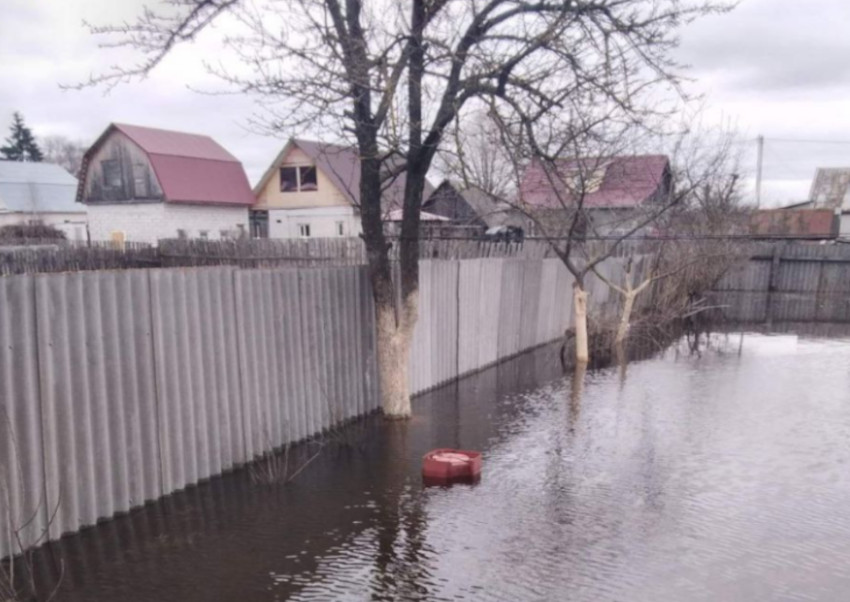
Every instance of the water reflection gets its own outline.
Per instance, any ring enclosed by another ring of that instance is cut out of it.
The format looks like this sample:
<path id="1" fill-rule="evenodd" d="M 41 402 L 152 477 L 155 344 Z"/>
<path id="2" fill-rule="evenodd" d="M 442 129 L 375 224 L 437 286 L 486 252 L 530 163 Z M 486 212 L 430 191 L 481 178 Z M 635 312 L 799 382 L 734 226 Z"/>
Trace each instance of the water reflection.
<path id="1" fill-rule="evenodd" d="M 850 557 L 850 445 L 850 341 L 750 334 L 713 335 L 697 357 L 684 342 L 658 358 L 631 364 L 626 375 L 616 368 L 562 377 L 556 350 L 541 350 L 431 393 L 415 402 L 416 417 L 408 423 L 385 422 L 373 416 L 328 437 L 321 455 L 294 482 L 277 486 L 255 486 L 245 472 L 228 475 L 52 545 L 54 563 L 40 563 L 48 582 L 63 559 L 66 571 L 59 600 L 579 600 L 841 600 L 850 583 L 845 567 Z M 484 450 L 484 478 L 476 486 L 422 488 L 419 461 L 426 451 L 440 445 Z"/>

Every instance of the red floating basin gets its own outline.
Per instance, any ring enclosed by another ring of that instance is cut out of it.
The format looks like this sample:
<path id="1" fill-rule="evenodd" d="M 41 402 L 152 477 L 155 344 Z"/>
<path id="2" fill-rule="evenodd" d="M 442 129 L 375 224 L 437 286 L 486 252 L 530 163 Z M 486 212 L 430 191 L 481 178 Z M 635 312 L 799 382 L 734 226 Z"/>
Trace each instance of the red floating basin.
<path id="1" fill-rule="evenodd" d="M 480 476 L 482 465 L 481 452 L 442 448 L 429 451 L 423 458 L 423 475 L 426 485 L 434 484 L 439 485 L 449 484 L 457 482 L 475 482 Z"/>

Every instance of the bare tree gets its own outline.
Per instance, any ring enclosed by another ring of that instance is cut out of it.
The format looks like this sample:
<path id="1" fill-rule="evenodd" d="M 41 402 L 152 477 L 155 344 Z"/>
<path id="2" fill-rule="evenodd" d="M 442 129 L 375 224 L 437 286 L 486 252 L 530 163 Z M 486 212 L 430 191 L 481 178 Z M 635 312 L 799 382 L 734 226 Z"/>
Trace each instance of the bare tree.
<path id="1" fill-rule="evenodd" d="M 622 297 L 622 307 L 614 343 L 622 356 L 637 297 L 659 281 L 670 279 L 677 282 L 668 283 L 663 304 L 655 304 L 653 311 L 657 320 L 671 321 L 700 310 L 690 307 L 696 294 L 705 292 L 740 256 L 740 245 L 730 238 L 745 231 L 747 221 L 747 212 L 740 189 L 741 177 L 740 155 L 735 151 L 736 137 L 734 131 L 723 127 L 706 129 L 698 127 L 685 130 L 676 140 L 672 151 L 671 188 L 680 192 L 674 195 L 675 205 L 655 221 L 651 241 L 642 248 L 640 254 L 630 253 L 623 265 L 622 279 L 618 281 L 604 274 L 597 266 L 593 268 L 594 273 Z M 643 208 L 643 212 L 653 212 L 653 207 Z M 671 295 L 671 291 L 679 292 L 679 296 Z"/>
<path id="2" fill-rule="evenodd" d="M 385 416 L 409 417 L 410 405 L 407 369 L 413 331 L 418 315 L 418 273 L 420 215 L 425 178 L 449 126 L 466 107 L 498 101 L 503 109 L 529 124 L 551 113 L 564 111 L 575 94 L 593 95 L 599 103 L 619 106 L 625 113 L 636 112 L 637 92 L 664 84 L 676 84 L 678 68 L 669 57 L 679 26 L 699 16 L 723 8 L 716 0 L 655 1 L 635 0 L 287 0 L 259 5 L 239 0 L 167 0 L 161 10 L 147 7 L 135 23 L 93 29 L 106 37 L 106 46 L 129 46 L 141 52 L 141 62 L 129 67 L 120 65 L 86 83 L 112 85 L 148 75 L 176 46 L 192 40 L 226 14 L 234 17 L 242 32 L 222 41 L 245 65 L 241 70 L 211 64 L 211 69 L 239 91 L 258 96 L 267 112 L 262 124 L 270 130 L 294 130 L 309 125 L 355 143 L 360 159 L 361 221 L 377 315 L 379 378 Z M 398 293 L 393 282 L 381 208 L 382 180 L 405 175 L 405 185 L 399 254 L 401 271 Z"/>
<path id="3" fill-rule="evenodd" d="M 0 432 L 4 456 L 0 460 L 0 536 L 6 536 L 5 547 L 10 553 L 7 559 L 0 557 L 0 600 L 11 602 L 17 600 L 44 600 L 48 602 L 55 599 L 64 576 L 64 562 L 60 561 L 60 572 L 53 587 L 48 591 L 40 585 L 38 578 L 44 556 L 40 556 L 33 550 L 48 541 L 50 530 L 61 504 L 61 492 L 53 508 L 48 508 L 45 492 L 27 491 L 21 458 L 9 417 L 5 408 L 0 404 Z M 22 508 L 20 502 L 27 498 L 34 506 Z M 18 494 L 25 492 L 21 499 L 13 500 L 15 490 Z M 40 525 L 40 517 L 46 517 L 46 524 Z"/>
<path id="4" fill-rule="evenodd" d="M 599 108 L 593 96 L 571 98 L 572 110 L 566 119 L 523 120 L 494 111 L 505 147 L 510 149 L 518 193 L 511 202 L 531 233 L 546 240 L 574 278 L 575 358 L 578 364 L 589 360 L 586 278 L 595 273 L 623 297 L 623 310 L 617 339 L 625 340 L 632 308 L 638 294 L 657 281 L 678 273 L 700 258 L 689 252 L 679 256 L 688 262 L 674 262 L 671 255 L 657 255 L 652 262 L 640 261 L 639 273 L 632 238 L 690 237 L 729 231 L 737 221 L 739 202 L 737 156 L 733 151 L 734 137 L 729 131 L 694 131 L 692 113 L 682 118 L 683 124 L 667 125 L 677 115 L 686 115 L 681 106 L 669 111 L 624 111 L 620 105 Z M 615 254 L 630 257 L 618 280 L 603 275 L 599 267 Z M 641 252 L 650 255 L 672 247 L 645 245 Z M 704 261 L 711 261 L 715 254 L 702 256 Z M 627 240 L 632 249 L 622 249 Z"/>
<path id="5" fill-rule="evenodd" d="M 450 178 L 461 183 L 464 189 L 476 188 L 496 199 L 503 198 L 514 198 L 516 190 L 516 180 L 513 173 L 510 158 L 501 142 L 497 126 L 485 111 L 477 111 L 470 115 L 458 116 L 451 125 L 440 152 L 437 156 L 436 167 Z"/>
<path id="6" fill-rule="evenodd" d="M 71 140 L 66 137 L 57 135 L 43 137 L 38 141 L 42 150 L 45 162 L 53 163 L 59 165 L 65 169 L 71 174 L 78 178 L 82 166 L 82 162 L 87 146 L 81 142 Z"/>

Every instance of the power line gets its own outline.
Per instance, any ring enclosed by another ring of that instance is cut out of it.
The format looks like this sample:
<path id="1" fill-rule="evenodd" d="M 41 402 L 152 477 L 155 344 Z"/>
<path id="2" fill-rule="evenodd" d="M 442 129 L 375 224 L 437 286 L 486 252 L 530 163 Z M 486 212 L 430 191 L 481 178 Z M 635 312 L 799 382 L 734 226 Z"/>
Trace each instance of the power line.
<path id="1" fill-rule="evenodd" d="M 764 137 L 765 141 L 771 142 L 790 143 L 824 144 L 850 145 L 850 140 L 832 140 L 800 139 L 782 138 Z"/>

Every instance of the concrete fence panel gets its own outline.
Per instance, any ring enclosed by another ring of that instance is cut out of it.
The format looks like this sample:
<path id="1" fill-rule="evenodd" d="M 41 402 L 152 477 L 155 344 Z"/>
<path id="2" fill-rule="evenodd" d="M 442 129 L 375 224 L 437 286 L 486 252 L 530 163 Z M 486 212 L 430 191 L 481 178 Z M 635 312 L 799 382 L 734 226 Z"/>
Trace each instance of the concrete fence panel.
<path id="1" fill-rule="evenodd" d="M 39 383 L 35 289 L 33 276 L 0 277 L 0 558 L 19 551 L 17 538 L 25 548 L 36 544 L 46 531 L 49 516 L 43 477 L 43 465 L 42 430 Z"/>
<path id="2" fill-rule="evenodd" d="M 434 369 L 431 359 L 433 328 L 432 323 L 434 315 L 431 309 L 431 292 L 433 285 L 433 261 L 421 261 L 419 268 L 419 315 L 414 331 L 410 356 L 409 375 L 411 391 L 417 393 L 424 391 L 431 387 L 434 380 Z"/>
<path id="3" fill-rule="evenodd" d="M 498 346 L 499 354 L 498 359 L 503 359 L 516 354 L 520 349 L 520 335 L 523 292 L 522 288 L 523 280 L 523 264 L 522 260 L 506 259 L 503 268 L 501 284 L 502 290 L 499 317 L 499 342 Z"/>
<path id="4" fill-rule="evenodd" d="M 16 524 L 30 523 L 20 534 L 25 546 L 37 544 L 56 509 L 48 534 L 54 538 L 213 476 L 291 442 L 305 439 L 378 407 L 375 312 L 367 271 L 364 266 L 250 269 L 217 267 L 67 273 L 0 277 L 0 428 L 0 495 L 0 557 L 15 551 L 11 541 Z M 414 333 L 410 366 L 411 390 L 418 393 L 561 336 L 571 317 L 572 279 L 559 260 L 496 259 L 426 260 L 420 266 L 419 320 Z"/>
<path id="5" fill-rule="evenodd" d="M 480 301 L 478 321 L 479 326 L 478 335 L 478 367 L 483 368 L 500 360 L 499 345 L 501 326 L 501 306 L 503 289 L 502 285 L 506 259 L 489 259 L 482 261 L 480 269 L 479 296 Z"/>
<path id="6" fill-rule="evenodd" d="M 466 259 L 458 262 L 458 331 L 457 354 L 458 370 L 459 374 L 464 374 L 477 369 L 481 367 L 479 355 L 479 338 L 483 336 L 482 328 L 485 324 L 481 314 L 481 309 L 483 301 L 481 296 L 482 260 L 476 259 Z"/>
<path id="7" fill-rule="evenodd" d="M 126 511 L 162 494 L 156 431 L 156 399 L 147 277 L 143 271 L 108 271 L 37 275 L 36 285 L 42 417 L 48 507 L 57 510 L 50 529 L 52 538 L 94 523 L 99 518 Z"/>
<path id="8" fill-rule="evenodd" d="M 450 381 L 459 376 L 458 365 L 458 313 L 460 305 L 458 276 L 459 272 L 459 261 L 444 261 L 442 262 L 431 262 L 432 276 L 432 285 L 430 290 L 431 338 L 430 361 L 433 367 L 431 388 Z"/>
<path id="9" fill-rule="evenodd" d="M 290 285 L 295 291 L 293 298 L 284 300 L 277 286 L 275 275 L 271 270 L 235 271 L 236 315 L 239 323 L 238 332 L 239 357 L 243 399 L 242 416 L 242 426 L 247 458 L 252 458 L 286 443 L 288 429 L 294 429 L 299 435 L 306 436 L 306 428 L 296 420 L 289 424 L 283 416 L 282 402 L 285 390 L 288 394 L 286 399 L 295 405 L 303 405 L 301 388 L 292 383 L 286 383 L 284 373 L 279 369 L 287 362 L 281 358 L 282 352 L 279 338 L 287 316 L 293 312 L 300 313 L 294 304 L 297 300 L 297 276 Z"/>
<path id="10" fill-rule="evenodd" d="M 554 340 L 563 333 L 558 331 L 561 322 L 559 313 L 563 312 L 563 299 L 558 297 L 559 266 L 563 270 L 559 260 L 549 260 L 541 261 L 540 288 L 540 304 L 537 318 L 536 337 L 538 341 Z"/>
<path id="11" fill-rule="evenodd" d="M 521 288 L 522 296 L 519 329 L 519 347 L 518 351 L 532 348 L 550 340 L 538 337 L 538 321 L 543 301 L 542 272 L 542 261 L 522 260 L 522 281 Z"/>
<path id="12" fill-rule="evenodd" d="M 156 376 L 159 405 L 159 426 L 164 494 L 220 473 L 247 459 L 244 440 L 236 326 L 235 293 L 231 268 L 209 268 L 192 270 L 150 270 L 150 277 Z"/>

